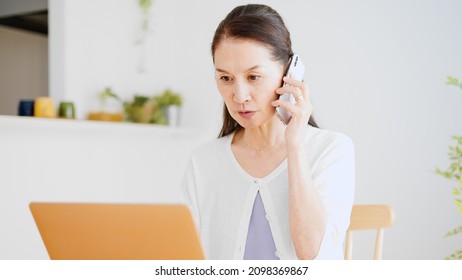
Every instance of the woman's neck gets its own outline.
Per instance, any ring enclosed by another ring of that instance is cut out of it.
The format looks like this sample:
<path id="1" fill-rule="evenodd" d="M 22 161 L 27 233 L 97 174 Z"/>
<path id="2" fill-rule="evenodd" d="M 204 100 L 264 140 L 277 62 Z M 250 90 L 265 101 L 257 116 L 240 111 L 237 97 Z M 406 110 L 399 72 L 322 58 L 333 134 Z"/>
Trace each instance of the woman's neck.
<path id="1" fill-rule="evenodd" d="M 261 152 L 268 151 L 273 148 L 278 147 L 285 145 L 284 133 L 285 129 L 285 126 L 276 116 L 266 123 L 258 127 L 252 128 L 243 128 L 236 132 L 236 134 L 232 142 L 239 145 L 243 148 L 247 149 L 251 151 L 256 151 Z"/>

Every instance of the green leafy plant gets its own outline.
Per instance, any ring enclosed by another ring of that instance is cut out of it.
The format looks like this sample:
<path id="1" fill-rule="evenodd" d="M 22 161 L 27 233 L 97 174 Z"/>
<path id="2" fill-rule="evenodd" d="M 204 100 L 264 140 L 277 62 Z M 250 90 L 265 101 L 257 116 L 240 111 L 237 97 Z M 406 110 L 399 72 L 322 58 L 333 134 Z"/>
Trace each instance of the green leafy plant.
<path id="1" fill-rule="evenodd" d="M 125 119 L 126 121 L 138 123 L 163 124 L 167 124 L 165 119 L 162 111 L 155 98 L 151 98 L 146 96 L 140 95 L 135 95 L 132 101 L 124 102 Z"/>
<path id="2" fill-rule="evenodd" d="M 454 146 L 450 146 L 448 156 L 449 156 L 450 164 L 446 170 L 436 169 L 436 174 L 440 175 L 450 180 L 456 181 L 457 185 L 453 187 L 454 202 L 457 207 L 460 214 L 462 214 L 462 136 L 453 136 L 452 139 L 456 142 Z M 456 86 L 462 89 L 462 83 L 459 82 L 457 78 L 452 77 L 448 77 L 447 84 L 451 85 Z M 459 226 L 445 234 L 446 237 L 453 236 L 462 233 L 462 226 Z M 462 250 L 456 250 L 453 254 L 449 255 L 446 259 L 462 259 Z"/>
<path id="3" fill-rule="evenodd" d="M 447 79 L 446 83 L 449 85 L 457 86 L 458 87 L 462 89 L 462 82 L 458 82 L 460 81 L 456 78 L 451 76 L 450 75 Z"/>
<path id="4" fill-rule="evenodd" d="M 124 103 L 125 120 L 129 122 L 141 123 L 162 124 L 167 124 L 167 118 L 165 110 L 168 106 L 173 105 L 181 106 L 182 102 L 182 98 L 180 94 L 170 89 L 166 89 L 161 93 L 152 97 L 141 95 L 135 95 L 132 100 Z"/>
<path id="5" fill-rule="evenodd" d="M 142 28 L 143 30 L 147 30 L 149 25 L 149 12 L 153 2 L 152 0 L 138 0 L 139 5 L 143 12 L 143 19 Z"/>
<path id="6" fill-rule="evenodd" d="M 436 169 L 436 173 L 448 179 L 456 181 L 457 185 L 453 189 L 453 194 L 455 197 L 455 205 L 457 206 L 459 214 L 462 214 L 462 136 L 452 136 L 453 140 L 457 143 L 453 146 L 450 146 L 448 155 L 450 160 L 450 165 L 446 170 Z M 462 232 L 462 226 L 458 228 L 458 231 L 452 231 L 450 235 L 454 235 Z"/>
<path id="7" fill-rule="evenodd" d="M 165 89 L 160 95 L 156 96 L 156 99 L 160 107 L 164 108 L 168 106 L 173 105 L 181 106 L 182 104 L 182 99 L 181 94 L 170 89 Z"/>
<path id="8" fill-rule="evenodd" d="M 120 102 L 121 101 L 119 97 L 110 87 L 106 87 L 105 89 L 100 92 L 99 91 L 98 97 L 101 103 L 102 104 L 106 103 L 108 99 L 114 99 Z"/>

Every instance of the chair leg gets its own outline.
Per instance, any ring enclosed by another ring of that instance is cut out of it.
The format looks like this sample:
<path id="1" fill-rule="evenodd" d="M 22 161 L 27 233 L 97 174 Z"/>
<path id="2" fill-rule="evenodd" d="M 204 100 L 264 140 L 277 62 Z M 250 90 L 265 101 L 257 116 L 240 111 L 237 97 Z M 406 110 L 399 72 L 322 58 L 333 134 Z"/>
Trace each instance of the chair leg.
<path id="1" fill-rule="evenodd" d="M 375 246 L 374 255 L 374 260 L 380 260 L 382 257 L 383 239 L 384 232 L 384 228 L 379 228 L 377 231 Z"/>
<path id="2" fill-rule="evenodd" d="M 352 255 L 353 239 L 353 235 L 352 231 L 347 231 L 346 239 L 345 250 L 345 260 L 350 260 L 352 259 Z"/>

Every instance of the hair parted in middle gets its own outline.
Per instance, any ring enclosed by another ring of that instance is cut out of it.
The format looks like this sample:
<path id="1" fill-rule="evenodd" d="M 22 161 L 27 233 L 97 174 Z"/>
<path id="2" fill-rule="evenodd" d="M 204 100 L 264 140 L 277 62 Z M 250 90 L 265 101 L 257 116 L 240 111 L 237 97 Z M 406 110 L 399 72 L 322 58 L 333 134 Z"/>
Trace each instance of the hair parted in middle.
<path id="1" fill-rule="evenodd" d="M 235 7 L 219 24 L 215 32 L 211 46 L 212 57 L 215 62 L 215 51 L 221 42 L 228 38 L 250 40 L 268 47 L 271 51 L 274 60 L 279 62 L 287 68 L 289 60 L 293 54 L 290 34 L 281 16 L 275 10 L 268 6 L 260 4 L 250 4 Z M 237 130 L 242 128 L 230 115 L 224 104 L 223 118 L 223 125 L 219 137 L 222 137 L 232 133 Z M 310 116 L 309 124 L 315 127 L 318 127 L 314 119 Z"/>

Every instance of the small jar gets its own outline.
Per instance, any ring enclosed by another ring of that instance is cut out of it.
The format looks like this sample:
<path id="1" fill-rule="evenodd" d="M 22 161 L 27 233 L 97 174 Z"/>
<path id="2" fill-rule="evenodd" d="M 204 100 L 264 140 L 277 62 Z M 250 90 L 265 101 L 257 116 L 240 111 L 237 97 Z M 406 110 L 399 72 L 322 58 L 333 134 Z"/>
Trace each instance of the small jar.
<path id="1" fill-rule="evenodd" d="M 18 116 L 34 116 L 34 103 L 35 103 L 33 99 L 24 99 L 20 100 L 18 108 Z"/>
<path id="2" fill-rule="evenodd" d="M 59 106 L 58 114 L 59 118 L 70 119 L 75 119 L 75 107 L 73 102 L 61 102 Z"/>
<path id="3" fill-rule="evenodd" d="M 48 97 L 39 97 L 35 99 L 34 110 L 34 116 L 36 117 L 55 118 L 56 116 L 56 109 L 52 99 Z"/>

